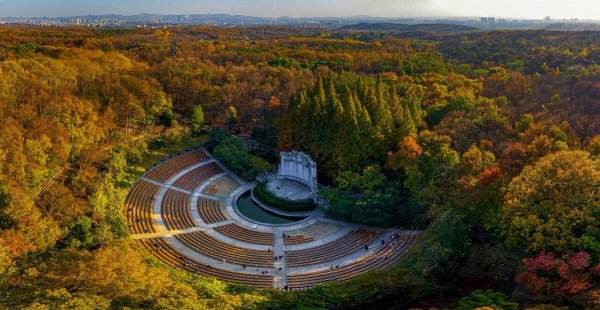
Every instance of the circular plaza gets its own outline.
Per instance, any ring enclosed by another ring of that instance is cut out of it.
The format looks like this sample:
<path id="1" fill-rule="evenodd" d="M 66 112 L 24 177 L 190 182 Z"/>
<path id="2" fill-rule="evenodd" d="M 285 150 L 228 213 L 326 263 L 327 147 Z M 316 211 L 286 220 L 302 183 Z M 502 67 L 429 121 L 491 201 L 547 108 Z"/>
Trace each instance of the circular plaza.
<path id="1" fill-rule="evenodd" d="M 258 183 L 245 181 L 230 171 L 203 149 L 198 149 L 163 161 L 154 166 L 135 182 L 126 198 L 125 213 L 132 236 L 140 242 L 159 259 L 172 266 L 227 282 L 262 288 L 271 288 L 295 290 L 309 288 L 322 283 L 349 280 L 371 270 L 386 268 L 398 262 L 419 236 L 419 232 L 394 229 L 383 229 L 342 222 L 325 217 L 319 208 L 302 212 L 288 212 L 269 207 L 253 197 L 252 190 Z M 273 193 L 286 197 L 310 198 L 304 183 L 271 179 L 268 185 Z"/>

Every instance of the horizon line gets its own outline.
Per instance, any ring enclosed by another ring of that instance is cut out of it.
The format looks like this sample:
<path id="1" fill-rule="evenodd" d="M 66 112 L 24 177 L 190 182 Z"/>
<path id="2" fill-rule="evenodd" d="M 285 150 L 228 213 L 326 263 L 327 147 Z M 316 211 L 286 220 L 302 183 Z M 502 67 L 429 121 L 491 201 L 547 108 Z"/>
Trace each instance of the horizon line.
<path id="1" fill-rule="evenodd" d="M 516 20 L 543 20 L 546 18 L 540 17 L 527 17 L 505 16 L 475 15 L 439 15 L 417 16 L 399 16 L 389 17 L 365 15 L 333 16 L 305 16 L 293 17 L 284 15 L 276 16 L 262 16 L 238 14 L 226 13 L 149 13 L 144 13 L 129 14 L 115 13 L 106 13 L 73 15 L 53 16 L 0 16 L 0 19 L 13 18 L 35 19 L 36 18 L 50 18 L 54 19 L 59 18 L 82 17 L 88 17 L 108 15 L 112 15 L 126 17 L 131 17 L 143 15 L 150 15 L 165 16 L 172 15 L 176 16 L 195 15 L 218 15 L 239 16 L 256 18 L 275 19 L 287 18 L 294 19 L 345 19 L 360 18 L 383 19 L 445 19 L 475 19 L 483 17 L 492 17 L 501 19 Z M 551 18 L 551 20 L 568 20 L 591 21 L 600 21 L 600 19 L 591 19 L 585 18 L 571 17 L 569 18 Z"/>

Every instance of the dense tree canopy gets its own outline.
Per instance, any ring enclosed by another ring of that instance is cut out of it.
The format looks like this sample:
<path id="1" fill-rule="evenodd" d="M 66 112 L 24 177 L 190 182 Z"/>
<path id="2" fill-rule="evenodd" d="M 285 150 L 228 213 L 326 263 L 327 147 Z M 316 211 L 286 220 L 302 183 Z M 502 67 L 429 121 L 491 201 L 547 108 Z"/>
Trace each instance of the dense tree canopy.
<path id="1" fill-rule="evenodd" d="M 7 308 L 146 308 L 297 309 L 311 307 L 344 308 L 378 300 L 405 308 L 499 306 L 512 308 L 517 300 L 524 307 L 541 301 L 597 309 L 597 273 L 600 254 L 599 220 L 600 95 L 599 34 L 595 32 L 495 31 L 461 34 L 368 32 L 317 28 L 192 26 L 163 29 L 113 29 L 20 27 L 0 26 L 0 283 L 0 303 Z M 162 156 L 204 143 L 225 164 L 248 179 L 272 167 L 279 150 L 299 149 L 310 154 L 317 162 L 329 217 L 370 225 L 424 229 L 421 241 L 397 268 L 370 274 L 351 282 L 332 284 L 300 292 L 254 291 L 164 267 L 128 240 L 122 201 L 133 181 Z M 173 56 L 169 42 L 178 43 Z"/>
<path id="2" fill-rule="evenodd" d="M 399 142 L 399 138 L 416 132 L 415 123 L 419 123 L 420 107 L 410 100 L 400 100 L 395 88 L 384 82 L 380 77 L 375 80 L 365 77 L 348 74 L 318 80 L 313 89 L 302 90 L 293 96 L 281 124 L 278 147 L 283 150 L 298 149 L 306 151 L 313 156 L 328 177 L 335 178 L 336 171 L 359 171 L 370 163 L 381 162 L 389 148 Z"/>

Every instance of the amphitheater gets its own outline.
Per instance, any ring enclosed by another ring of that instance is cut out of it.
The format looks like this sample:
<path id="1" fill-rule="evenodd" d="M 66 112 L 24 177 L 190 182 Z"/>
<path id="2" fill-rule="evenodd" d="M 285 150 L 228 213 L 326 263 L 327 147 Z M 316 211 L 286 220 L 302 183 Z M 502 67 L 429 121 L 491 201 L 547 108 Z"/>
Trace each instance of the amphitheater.
<path id="1" fill-rule="evenodd" d="M 342 222 L 327 218 L 318 209 L 299 221 L 282 224 L 267 224 L 251 220 L 239 212 L 235 203 L 242 194 L 248 192 L 256 183 L 245 181 L 230 171 L 203 149 L 199 149 L 161 161 L 151 168 L 137 180 L 130 190 L 125 203 L 125 214 L 133 236 L 159 259 L 170 265 L 195 273 L 228 282 L 255 287 L 295 290 L 309 288 L 322 283 L 349 280 L 370 270 L 386 268 L 396 263 L 417 239 L 420 232 L 394 229 L 383 229 Z"/>

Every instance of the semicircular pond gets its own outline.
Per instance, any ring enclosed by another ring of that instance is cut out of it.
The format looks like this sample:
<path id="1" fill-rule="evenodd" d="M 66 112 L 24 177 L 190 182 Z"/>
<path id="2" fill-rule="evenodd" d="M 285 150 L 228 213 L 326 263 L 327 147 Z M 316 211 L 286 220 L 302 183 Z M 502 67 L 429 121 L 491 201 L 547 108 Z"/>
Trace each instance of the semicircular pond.
<path id="1" fill-rule="evenodd" d="M 296 222 L 304 219 L 304 217 L 288 217 L 277 215 L 270 213 L 262 208 L 254 202 L 251 198 L 250 192 L 248 191 L 240 196 L 237 202 L 237 209 L 242 215 L 251 220 L 258 222 L 269 224 L 286 224 Z"/>

